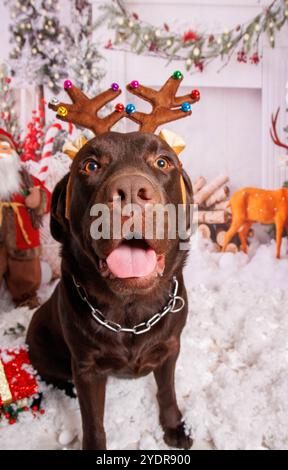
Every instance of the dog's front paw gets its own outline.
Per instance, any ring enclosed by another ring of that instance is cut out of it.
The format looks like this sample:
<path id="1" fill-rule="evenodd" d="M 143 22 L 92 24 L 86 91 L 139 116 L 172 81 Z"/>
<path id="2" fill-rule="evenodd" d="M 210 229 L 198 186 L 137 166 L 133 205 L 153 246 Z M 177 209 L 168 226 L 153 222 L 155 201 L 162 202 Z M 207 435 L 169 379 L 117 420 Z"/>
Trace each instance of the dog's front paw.
<path id="1" fill-rule="evenodd" d="M 166 428 L 164 432 L 164 440 L 167 445 L 171 447 L 181 448 L 182 449 L 189 449 L 193 445 L 193 441 L 190 437 L 185 434 L 184 423 L 182 423 L 176 428 Z"/>

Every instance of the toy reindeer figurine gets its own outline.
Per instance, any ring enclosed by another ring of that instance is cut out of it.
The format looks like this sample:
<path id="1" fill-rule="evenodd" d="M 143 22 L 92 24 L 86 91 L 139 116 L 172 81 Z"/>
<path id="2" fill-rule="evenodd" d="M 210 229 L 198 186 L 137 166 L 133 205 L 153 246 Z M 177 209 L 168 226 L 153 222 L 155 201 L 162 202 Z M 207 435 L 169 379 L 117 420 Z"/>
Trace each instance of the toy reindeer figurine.
<path id="1" fill-rule="evenodd" d="M 230 200 L 230 204 L 232 211 L 232 224 L 225 236 L 222 251 L 224 251 L 232 237 L 238 232 L 242 249 L 246 254 L 247 250 L 247 236 L 250 228 L 254 221 L 263 224 L 275 224 L 276 228 L 276 257 L 280 258 L 281 241 L 284 228 L 288 229 L 288 189 L 284 188 L 276 190 L 267 190 L 255 188 L 243 188 L 233 194 Z M 279 113 L 279 107 L 274 117 L 272 114 L 272 127 L 270 131 L 271 138 L 276 145 L 287 150 L 288 146 L 280 140 L 277 131 L 276 126 Z"/>
<path id="2" fill-rule="evenodd" d="M 247 250 L 247 235 L 252 224 L 256 222 L 263 224 L 271 224 L 275 223 L 276 227 L 276 256 L 280 259 L 280 252 L 282 236 L 284 228 L 288 229 L 288 189 L 284 188 L 276 190 L 267 190 L 255 188 L 243 188 L 233 194 L 230 200 L 230 204 L 232 211 L 232 223 L 224 238 L 224 242 L 222 251 L 224 251 L 232 237 L 238 232 L 242 249 L 246 254 Z"/>

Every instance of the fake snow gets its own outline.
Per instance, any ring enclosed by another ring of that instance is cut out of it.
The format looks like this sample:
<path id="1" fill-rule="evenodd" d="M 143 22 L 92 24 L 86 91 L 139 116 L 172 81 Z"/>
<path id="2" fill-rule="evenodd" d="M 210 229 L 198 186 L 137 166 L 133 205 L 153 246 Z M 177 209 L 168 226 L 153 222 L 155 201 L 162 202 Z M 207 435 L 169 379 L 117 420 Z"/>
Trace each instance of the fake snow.
<path id="1" fill-rule="evenodd" d="M 179 405 L 194 439 L 194 449 L 288 449 L 288 288 L 288 269 L 287 242 L 283 239 L 281 260 L 275 260 L 275 242 L 262 246 L 256 241 L 250 246 L 248 254 L 214 253 L 194 243 L 185 270 L 186 285 L 189 298 L 189 317 L 182 336 L 181 352 L 177 363 L 176 386 Z M 109 378 L 105 412 L 105 424 L 109 449 L 167 449 L 158 420 L 158 409 L 156 401 L 156 388 L 153 375 L 132 381 Z M 41 383 L 41 388 L 44 394 L 43 406 L 46 414 L 34 418 L 31 413 L 22 413 L 18 422 L 11 426 L 4 418 L 0 423 L 0 449 L 81 449 L 81 424 L 78 401 L 67 397 L 63 392 Z M 32 313 L 25 308 L 14 310 L 7 292 L 2 289 L 0 296 L 0 324 L 1 348 L 12 348 L 23 344 L 23 336 L 4 335 L 4 331 L 20 322 L 27 328 Z M 52 287 L 42 286 L 40 294 L 43 301 L 50 295 Z"/>

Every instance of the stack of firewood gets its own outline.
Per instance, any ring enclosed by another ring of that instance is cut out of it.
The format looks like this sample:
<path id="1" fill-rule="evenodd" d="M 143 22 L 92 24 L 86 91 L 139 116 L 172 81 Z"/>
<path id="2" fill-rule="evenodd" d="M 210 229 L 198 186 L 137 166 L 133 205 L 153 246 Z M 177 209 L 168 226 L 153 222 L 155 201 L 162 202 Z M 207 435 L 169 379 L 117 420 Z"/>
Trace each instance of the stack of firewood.
<path id="1" fill-rule="evenodd" d="M 227 175 L 220 175 L 208 184 L 206 180 L 202 175 L 193 183 L 194 203 L 198 205 L 198 230 L 202 237 L 206 239 L 211 239 L 214 245 L 215 251 L 220 251 L 224 243 L 224 236 L 230 225 L 232 217 L 231 216 L 231 210 L 229 206 L 229 197 L 230 191 L 227 185 L 229 179 Z M 239 249 L 240 242 L 238 236 L 235 236 L 228 245 L 226 251 L 236 253 Z"/>

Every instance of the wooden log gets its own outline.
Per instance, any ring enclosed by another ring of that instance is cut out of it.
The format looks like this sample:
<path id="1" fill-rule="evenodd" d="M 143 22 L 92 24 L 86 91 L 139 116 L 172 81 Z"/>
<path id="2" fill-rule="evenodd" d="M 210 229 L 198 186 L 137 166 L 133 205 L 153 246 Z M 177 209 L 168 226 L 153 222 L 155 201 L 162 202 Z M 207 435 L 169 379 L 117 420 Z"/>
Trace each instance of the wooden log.
<path id="1" fill-rule="evenodd" d="M 198 223 L 201 224 L 222 224 L 227 222 L 228 220 L 228 214 L 224 211 L 214 211 L 210 210 L 212 211 L 199 211 L 194 214 L 198 214 Z"/>
<path id="2" fill-rule="evenodd" d="M 225 230 L 221 230 L 216 233 L 216 240 L 217 244 L 221 247 L 223 247 L 224 243 L 224 239 L 226 234 L 226 231 Z"/>
<path id="3" fill-rule="evenodd" d="M 193 189 L 193 193 L 194 195 L 204 187 L 207 183 L 206 179 L 202 176 L 199 176 L 196 181 L 192 184 Z"/>
<path id="4" fill-rule="evenodd" d="M 239 251 L 237 245 L 234 243 L 229 243 L 226 248 L 225 252 L 237 253 Z"/>
<path id="5" fill-rule="evenodd" d="M 228 186 L 223 186 L 215 191 L 210 197 L 209 196 L 205 202 L 205 206 L 207 207 L 210 207 L 217 203 L 224 201 L 229 195 L 229 190 Z"/>
<path id="6" fill-rule="evenodd" d="M 204 224 L 200 224 L 198 227 L 198 232 L 202 237 L 202 238 L 206 239 L 210 239 L 211 237 L 211 231 L 208 225 Z"/>
<path id="7" fill-rule="evenodd" d="M 230 205 L 230 201 L 228 200 L 224 201 L 218 202 L 210 209 L 217 210 L 224 210 L 230 213 L 232 213 Z"/>
<path id="8" fill-rule="evenodd" d="M 227 175 L 220 175 L 211 182 L 202 187 L 202 189 L 195 194 L 194 199 L 194 203 L 200 205 L 205 201 L 220 187 L 226 183 L 229 179 Z"/>

